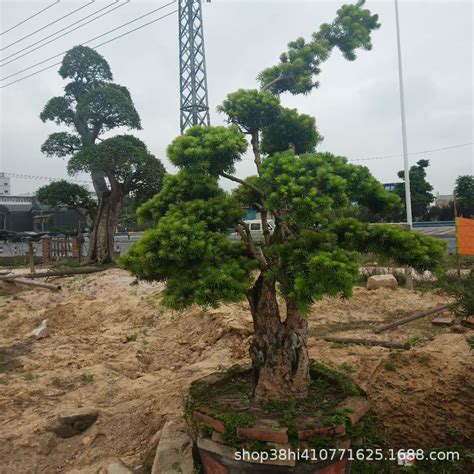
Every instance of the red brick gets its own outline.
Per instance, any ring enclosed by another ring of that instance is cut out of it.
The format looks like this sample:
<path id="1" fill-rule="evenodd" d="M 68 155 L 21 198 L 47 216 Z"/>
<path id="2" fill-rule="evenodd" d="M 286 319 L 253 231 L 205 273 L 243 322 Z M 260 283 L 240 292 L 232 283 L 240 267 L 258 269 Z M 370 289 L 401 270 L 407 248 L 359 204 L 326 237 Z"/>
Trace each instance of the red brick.
<path id="1" fill-rule="evenodd" d="M 304 441 L 316 436 L 337 436 L 344 435 L 346 431 L 344 424 L 340 424 L 335 427 L 324 427 L 312 429 L 298 431 L 298 438 L 300 441 Z"/>
<path id="2" fill-rule="evenodd" d="M 347 408 L 351 409 L 351 412 L 347 413 L 347 417 L 351 422 L 353 426 L 370 410 L 371 406 L 370 402 L 367 399 L 359 397 L 348 397 L 337 406 L 341 409 Z"/>
<path id="3" fill-rule="evenodd" d="M 474 316 L 469 316 L 461 320 L 461 325 L 471 329 L 474 329 Z"/>
<path id="4" fill-rule="evenodd" d="M 341 441 L 338 445 L 338 449 L 342 450 L 347 449 L 349 449 L 351 445 L 351 440 L 349 439 L 348 439 Z"/>
<path id="5" fill-rule="evenodd" d="M 228 474 L 228 468 L 220 463 L 216 460 L 210 455 L 203 451 L 200 451 L 201 460 L 203 464 L 206 474 Z"/>
<path id="6" fill-rule="evenodd" d="M 265 428 L 256 426 L 258 427 L 247 428 L 241 427 L 237 428 L 236 433 L 239 438 L 254 440 L 265 441 L 281 444 L 288 444 L 288 428 L 282 428 L 278 430 L 265 429 Z"/>
<path id="7" fill-rule="evenodd" d="M 434 318 L 432 321 L 432 325 L 437 326 L 452 326 L 454 323 L 454 318 L 444 317 L 437 317 L 439 318 Z"/>
<path id="8" fill-rule="evenodd" d="M 225 427 L 223 422 L 215 419 L 198 411 L 194 411 L 193 414 L 193 418 L 197 421 L 198 421 L 211 428 L 221 433 L 225 433 Z"/>

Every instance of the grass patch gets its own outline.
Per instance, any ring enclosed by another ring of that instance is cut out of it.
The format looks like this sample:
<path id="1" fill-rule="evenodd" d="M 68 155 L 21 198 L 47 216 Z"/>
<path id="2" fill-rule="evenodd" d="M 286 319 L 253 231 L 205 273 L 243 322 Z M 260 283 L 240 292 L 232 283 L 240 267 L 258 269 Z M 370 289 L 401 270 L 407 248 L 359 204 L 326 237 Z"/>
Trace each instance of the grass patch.
<path id="1" fill-rule="evenodd" d="M 349 374 L 354 372 L 355 370 L 352 366 L 351 364 L 345 362 L 339 365 L 339 367 L 340 369 Z"/>
<path id="2" fill-rule="evenodd" d="M 390 361 L 386 361 L 383 366 L 386 371 L 395 371 L 396 369 L 396 367 L 394 363 Z"/>
<path id="3" fill-rule="evenodd" d="M 408 338 L 408 342 L 413 348 L 421 339 L 421 337 L 419 336 L 411 336 Z"/>
<path id="4" fill-rule="evenodd" d="M 92 383 L 94 380 L 94 375 L 90 374 L 82 374 L 80 377 L 80 382 L 84 385 L 86 385 Z"/>
<path id="5" fill-rule="evenodd" d="M 474 336 L 468 336 L 467 338 L 466 336 L 466 341 L 468 344 L 471 350 L 474 350 Z"/>
<path id="6" fill-rule="evenodd" d="M 242 427 L 247 427 L 251 425 L 253 421 L 253 419 L 251 415 L 247 413 L 240 413 L 230 412 L 228 413 L 214 415 L 214 418 L 223 422 L 225 427 L 224 437 L 228 442 L 233 443 L 238 441 L 236 433 L 237 428 Z"/>
<path id="7" fill-rule="evenodd" d="M 178 473 L 182 473 L 183 472 L 181 468 L 181 466 L 179 462 L 176 462 L 172 464 L 171 467 L 172 470 Z"/>

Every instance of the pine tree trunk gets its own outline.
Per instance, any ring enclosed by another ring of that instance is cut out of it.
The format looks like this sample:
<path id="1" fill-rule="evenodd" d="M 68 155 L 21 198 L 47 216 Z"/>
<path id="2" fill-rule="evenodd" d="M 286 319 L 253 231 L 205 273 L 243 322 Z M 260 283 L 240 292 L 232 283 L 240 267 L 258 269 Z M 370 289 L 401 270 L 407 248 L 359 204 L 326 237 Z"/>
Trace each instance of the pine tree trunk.
<path id="1" fill-rule="evenodd" d="M 248 296 L 254 323 L 255 335 L 250 350 L 254 374 L 255 396 L 257 400 L 286 400 L 294 398 L 304 398 L 308 396 L 309 384 L 309 361 L 307 347 L 307 319 L 301 315 L 293 301 L 286 301 L 286 319 L 281 321 L 276 295 L 275 281 L 270 278 L 266 278 L 261 274 Z"/>
<path id="2" fill-rule="evenodd" d="M 118 221 L 121 204 L 123 197 L 122 193 L 118 190 L 113 190 L 102 193 L 98 207 L 94 225 L 89 244 L 88 256 L 87 258 L 88 262 L 103 263 L 107 263 L 113 261 L 114 254 L 113 243 L 114 236 Z"/>

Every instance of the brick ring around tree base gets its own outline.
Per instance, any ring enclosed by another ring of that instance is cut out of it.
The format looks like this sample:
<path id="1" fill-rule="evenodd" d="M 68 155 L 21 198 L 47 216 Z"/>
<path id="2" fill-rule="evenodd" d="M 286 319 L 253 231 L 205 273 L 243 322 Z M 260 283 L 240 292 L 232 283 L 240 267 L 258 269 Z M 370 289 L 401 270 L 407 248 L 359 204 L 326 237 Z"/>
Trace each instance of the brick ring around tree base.
<path id="1" fill-rule="evenodd" d="M 331 449 L 349 449 L 354 428 L 370 409 L 370 404 L 365 395 L 351 380 L 349 376 L 319 364 L 312 364 L 311 369 L 312 386 L 309 399 L 260 403 L 252 399 L 252 370 L 250 366 L 234 367 L 223 373 L 214 373 L 192 383 L 186 403 L 186 419 L 189 431 L 202 464 L 204 474 L 242 474 L 275 472 L 288 473 L 302 473 L 339 474 L 348 473 L 350 468 L 349 452 L 342 459 L 339 453 L 331 460 Z M 314 459 L 322 451 L 329 453 L 326 461 Z"/>

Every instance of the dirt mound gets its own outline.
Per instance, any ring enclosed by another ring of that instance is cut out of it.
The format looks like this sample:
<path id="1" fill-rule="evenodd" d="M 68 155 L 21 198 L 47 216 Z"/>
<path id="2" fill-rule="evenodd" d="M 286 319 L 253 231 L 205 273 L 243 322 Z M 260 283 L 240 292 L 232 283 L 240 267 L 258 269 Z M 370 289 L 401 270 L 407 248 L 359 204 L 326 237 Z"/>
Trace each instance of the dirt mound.
<path id="1" fill-rule="evenodd" d="M 13 293 L 5 286 L 0 295 L 0 472 L 43 472 L 96 473 L 117 456 L 132 465 L 140 464 L 157 441 L 156 435 L 168 417 L 181 416 L 184 396 L 190 383 L 194 379 L 248 360 L 247 353 L 252 331 L 251 319 L 246 303 L 223 306 L 216 310 L 204 311 L 195 307 L 182 313 L 165 310 L 159 304 L 161 285 L 135 284 L 125 271 L 114 269 L 103 273 L 61 279 L 63 290 L 56 294 L 47 290 L 25 289 Z M 319 339 L 327 333 L 368 335 L 376 325 L 443 302 L 444 298 L 431 294 L 421 295 L 401 290 L 378 290 L 371 293 L 359 288 L 350 301 L 327 299 L 316 304 L 309 315 L 311 336 L 309 342 L 310 356 L 336 366 L 342 364 L 354 371 L 354 377 L 365 385 L 375 402 L 375 408 L 386 426 L 387 436 L 394 446 L 414 447 L 440 445 L 449 442 L 466 445 L 474 439 L 473 426 L 469 424 L 469 410 L 473 402 L 473 358 L 463 335 L 432 328 L 428 319 L 417 321 L 387 333 L 387 339 L 405 340 L 419 338 L 414 349 L 403 353 L 393 352 L 378 347 L 336 346 Z M 81 407 L 90 407 L 99 410 L 98 420 L 82 435 L 62 440 L 49 431 L 57 414 Z M 44 319 L 48 319 L 51 337 L 32 342 L 28 334 Z M 393 363 L 395 371 L 383 369 L 386 361 Z"/>

